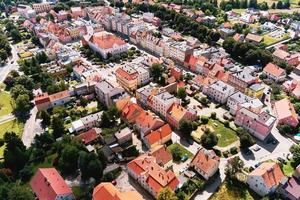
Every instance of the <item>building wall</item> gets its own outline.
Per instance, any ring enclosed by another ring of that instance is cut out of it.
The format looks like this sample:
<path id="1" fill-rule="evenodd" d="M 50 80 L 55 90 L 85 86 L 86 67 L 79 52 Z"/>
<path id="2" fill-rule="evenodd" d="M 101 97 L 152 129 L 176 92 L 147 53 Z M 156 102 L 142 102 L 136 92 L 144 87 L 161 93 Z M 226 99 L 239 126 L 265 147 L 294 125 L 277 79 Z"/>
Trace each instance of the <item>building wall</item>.
<path id="1" fill-rule="evenodd" d="M 266 186 L 262 178 L 263 177 L 257 176 L 251 176 L 249 175 L 247 179 L 247 183 L 251 189 L 255 191 L 255 192 L 261 196 L 265 196 L 265 195 L 269 194 L 270 191 L 269 190 Z"/>

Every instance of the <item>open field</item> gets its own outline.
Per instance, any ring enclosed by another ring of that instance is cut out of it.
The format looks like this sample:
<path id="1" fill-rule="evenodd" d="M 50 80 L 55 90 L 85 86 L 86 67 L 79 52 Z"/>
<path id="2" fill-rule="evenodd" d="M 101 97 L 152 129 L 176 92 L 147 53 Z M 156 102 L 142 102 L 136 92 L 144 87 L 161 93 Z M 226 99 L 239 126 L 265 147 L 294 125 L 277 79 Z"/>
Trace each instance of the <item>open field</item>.
<path id="1" fill-rule="evenodd" d="M 5 133 L 5 132 L 12 131 L 16 133 L 17 135 L 18 133 L 20 137 L 23 131 L 24 124 L 20 123 L 16 120 L 12 120 L 10 121 L 5 122 L 1 124 L 0 125 L 0 138 L 4 138 L 3 137 Z M 3 155 L 4 147 L 3 145 L 0 149 L 0 157 L 4 156 Z"/>
<path id="2" fill-rule="evenodd" d="M 213 194 L 209 200 L 234 200 L 254 200 L 259 199 L 251 193 L 245 186 L 239 187 L 233 185 L 229 185 L 226 181 L 220 186 L 220 190 Z"/>
<path id="3" fill-rule="evenodd" d="M 231 129 L 224 126 L 224 124 L 217 120 L 210 119 L 208 123 L 215 131 L 219 139 L 218 142 L 217 146 L 221 147 L 225 147 L 229 145 L 238 140 L 238 137 L 235 132 Z"/>
<path id="4" fill-rule="evenodd" d="M 13 110 L 12 104 L 13 106 L 13 101 L 9 93 L 4 91 L 3 91 L 1 92 L 0 93 L 0 100 L 1 98 L 0 105 L 0 117 L 6 115 L 10 114 Z"/>

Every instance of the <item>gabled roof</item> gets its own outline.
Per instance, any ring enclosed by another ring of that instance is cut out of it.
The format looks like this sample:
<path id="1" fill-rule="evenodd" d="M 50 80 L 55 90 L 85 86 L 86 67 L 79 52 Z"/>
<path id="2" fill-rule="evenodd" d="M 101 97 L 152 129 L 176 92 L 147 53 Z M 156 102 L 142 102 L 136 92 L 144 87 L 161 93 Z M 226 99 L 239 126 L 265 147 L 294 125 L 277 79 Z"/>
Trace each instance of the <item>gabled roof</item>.
<path id="1" fill-rule="evenodd" d="M 70 94 L 68 90 L 66 90 L 64 91 L 58 92 L 51 95 L 49 95 L 50 101 L 52 102 L 62 99 L 69 97 L 70 97 Z"/>
<path id="2" fill-rule="evenodd" d="M 220 159 L 214 152 L 215 151 L 204 149 L 206 148 L 201 148 L 194 157 L 192 161 L 191 160 L 191 165 L 195 166 L 205 173 L 209 173 L 209 172 L 215 165 L 219 165 Z"/>
<path id="3" fill-rule="evenodd" d="M 249 40 L 254 41 L 258 43 L 260 43 L 263 39 L 263 37 L 261 36 L 250 33 L 248 35 L 247 33 L 246 39 Z"/>
<path id="4" fill-rule="evenodd" d="M 287 98 L 280 100 L 275 102 L 274 104 L 274 108 L 275 108 L 279 121 L 280 119 L 284 119 L 288 117 L 292 117 L 297 120 L 298 117 L 295 111 L 294 107 L 291 103 Z"/>
<path id="5" fill-rule="evenodd" d="M 148 142 L 151 145 L 166 137 L 170 136 L 172 134 L 172 130 L 169 124 L 165 124 L 165 125 L 158 129 L 152 132 L 145 136 L 145 138 Z"/>
<path id="6" fill-rule="evenodd" d="M 55 200 L 58 195 L 63 195 L 72 194 L 72 191 L 68 186 L 64 180 L 60 175 L 55 168 L 39 168 L 35 175 L 33 177 L 30 182 L 30 185 L 33 191 L 38 198 L 38 199 L 45 200 Z"/>
<path id="7" fill-rule="evenodd" d="M 144 176 L 145 178 L 145 184 L 147 184 L 151 189 L 157 193 L 163 188 L 168 187 L 172 190 L 175 190 L 179 183 L 179 181 L 176 177 L 174 173 L 171 171 L 166 171 L 159 166 L 156 162 L 156 159 L 151 156 L 143 155 L 128 163 L 127 166 L 130 170 L 138 176 Z"/>
<path id="8" fill-rule="evenodd" d="M 149 155 L 154 157 L 156 158 L 156 162 L 159 164 L 165 165 L 166 164 L 170 161 L 172 160 L 172 155 L 166 147 L 167 146 L 161 145 L 160 145 L 156 147 L 150 151 Z"/>
<path id="9" fill-rule="evenodd" d="M 89 130 L 80 134 L 81 135 L 76 136 L 76 138 L 80 140 L 85 144 L 87 144 L 97 139 L 98 137 L 98 136 L 97 132 L 95 128 L 93 128 Z"/>
<path id="10" fill-rule="evenodd" d="M 268 63 L 263 70 L 263 71 L 273 75 L 273 76 L 278 77 L 282 76 L 286 73 L 285 72 L 283 69 L 272 63 Z"/>
<path id="11" fill-rule="evenodd" d="M 142 196 L 137 192 L 135 191 L 120 192 L 117 188 L 110 183 L 108 182 L 103 182 L 96 186 L 93 191 L 93 200 L 129 200 L 127 199 L 136 200 L 143 200 Z"/>
<path id="12" fill-rule="evenodd" d="M 261 176 L 264 181 L 265 185 L 269 188 L 279 185 L 285 178 L 285 177 L 278 164 L 274 162 L 264 162 L 257 168 L 248 175 L 251 176 Z"/>

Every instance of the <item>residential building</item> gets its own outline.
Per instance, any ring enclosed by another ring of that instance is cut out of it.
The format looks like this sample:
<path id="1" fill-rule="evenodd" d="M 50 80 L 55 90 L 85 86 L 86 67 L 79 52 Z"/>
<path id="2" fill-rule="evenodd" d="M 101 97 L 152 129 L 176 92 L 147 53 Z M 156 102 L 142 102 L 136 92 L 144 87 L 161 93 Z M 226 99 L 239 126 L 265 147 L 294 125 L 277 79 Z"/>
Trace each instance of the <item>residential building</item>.
<path id="1" fill-rule="evenodd" d="M 77 136 L 76 135 L 76 139 L 80 140 L 81 141 L 86 145 L 88 145 L 94 142 L 99 138 L 101 130 L 97 128 L 92 128 L 85 132 L 81 133 Z"/>
<path id="2" fill-rule="evenodd" d="M 284 184 L 287 180 L 280 168 L 280 167 L 277 163 L 273 162 L 265 162 L 251 172 L 250 173 L 247 178 L 247 183 L 251 189 L 261 196 L 264 196 L 275 192 L 275 191 L 280 184 Z"/>
<path id="3" fill-rule="evenodd" d="M 232 94 L 233 94 L 235 89 L 230 85 L 227 84 L 222 81 L 217 81 L 207 87 L 209 88 L 202 88 L 204 89 L 203 92 L 204 93 L 208 96 L 213 99 L 217 102 L 223 104 L 227 102 L 228 97 Z"/>
<path id="4" fill-rule="evenodd" d="M 100 112 L 94 113 L 81 118 L 78 120 L 72 122 L 70 127 L 69 130 L 70 133 L 77 132 L 84 130 L 88 130 L 98 126 L 101 120 L 102 115 L 102 111 Z"/>
<path id="5" fill-rule="evenodd" d="M 278 189 L 279 194 L 286 199 L 293 200 L 299 200 L 300 198 L 300 166 L 298 166 L 292 176 L 288 178 L 288 181 Z"/>
<path id="6" fill-rule="evenodd" d="M 185 60 L 188 55 L 192 55 L 193 53 L 193 48 L 189 46 L 188 46 L 186 42 L 177 42 L 173 41 L 175 42 L 171 42 L 166 45 L 165 48 L 168 48 L 169 53 L 168 54 L 169 57 L 179 62 L 184 63 Z"/>
<path id="7" fill-rule="evenodd" d="M 126 200 L 130 199 L 139 200 L 143 200 L 143 197 L 136 191 L 132 191 L 120 192 L 112 183 L 108 182 L 102 182 L 94 188 L 92 198 L 92 200 Z"/>
<path id="8" fill-rule="evenodd" d="M 299 122 L 297 113 L 295 111 L 293 104 L 286 98 L 281 100 L 275 102 L 274 105 L 274 110 L 277 116 L 278 124 L 283 125 L 289 125 L 296 128 Z"/>
<path id="9" fill-rule="evenodd" d="M 159 93 L 159 88 L 155 87 L 154 85 L 150 83 L 150 84 L 147 85 L 136 90 L 136 98 L 138 101 L 140 103 L 145 106 L 149 105 L 148 104 L 148 101 L 150 101 L 150 97 L 151 98 L 156 95 L 157 95 L 158 91 Z"/>
<path id="10" fill-rule="evenodd" d="M 136 118 L 134 125 L 136 129 L 140 132 L 141 136 L 142 139 L 152 131 L 157 129 L 161 127 L 165 124 L 163 120 L 162 120 L 157 116 L 153 113 L 149 111 L 145 111 L 143 110 L 140 115 Z"/>
<path id="11" fill-rule="evenodd" d="M 117 139 L 118 144 L 120 144 L 120 145 L 125 143 L 128 142 L 132 141 L 132 130 L 130 128 L 126 127 L 124 128 L 121 130 L 120 130 L 114 134 Z"/>
<path id="12" fill-rule="evenodd" d="M 71 200 L 75 199 L 71 189 L 66 183 L 55 168 L 39 168 L 31 180 L 30 183 L 31 188 L 35 195 L 37 199 L 44 200 L 55 200 L 59 199 L 64 200 Z"/>
<path id="13" fill-rule="evenodd" d="M 85 15 L 85 11 L 80 7 L 72 7 L 70 8 L 71 12 L 73 18 L 76 19 L 79 17 L 84 17 Z"/>
<path id="14" fill-rule="evenodd" d="M 109 107 L 113 106 L 115 102 L 119 99 L 124 97 L 126 94 L 125 90 L 123 88 L 116 84 L 114 84 L 106 80 L 103 80 L 95 85 L 95 90 L 97 97 L 98 100 L 106 106 Z"/>
<path id="15" fill-rule="evenodd" d="M 248 33 L 245 39 L 247 42 L 257 45 L 261 43 L 263 41 L 263 37 L 261 36 L 250 33 Z"/>
<path id="16" fill-rule="evenodd" d="M 189 165 L 193 168 L 205 179 L 207 180 L 211 177 L 218 171 L 220 162 L 220 158 L 215 154 L 213 150 L 208 150 L 204 148 L 201 148 L 194 157 Z"/>
<path id="17" fill-rule="evenodd" d="M 250 86 L 251 87 L 246 88 L 245 93 L 247 95 L 251 97 L 261 99 L 263 97 L 265 86 L 264 88 L 263 84 L 259 83 L 257 83 Z"/>
<path id="18" fill-rule="evenodd" d="M 115 73 L 117 81 L 122 87 L 129 91 L 134 91 L 137 89 L 138 83 L 138 76 L 139 76 L 138 72 L 134 69 L 128 66 L 123 66 L 119 68 L 118 68 Z"/>
<path id="19" fill-rule="evenodd" d="M 227 107 L 229 108 L 229 112 L 233 115 L 235 115 L 238 109 L 240 104 L 242 104 L 246 102 L 250 102 L 253 98 L 248 96 L 243 93 L 238 91 L 238 92 L 235 93 L 230 96 L 229 97 L 227 101 Z"/>
<path id="20" fill-rule="evenodd" d="M 169 124 L 177 129 L 179 129 L 180 123 L 180 121 L 184 120 L 189 121 L 193 121 L 197 119 L 197 111 L 193 109 L 189 108 L 186 109 L 177 103 L 173 103 L 169 109 L 167 111 L 166 116 L 166 120 L 167 120 Z"/>
<path id="21" fill-rule="evenodd" d="M 283 81 L 285 79 L 286 75 L 286 74 L 285 70 L 272 63 L 269 63 L 264 67 L 263 72 L 267 77 L 275 81 Z"/>
<path id="22" fill-rule="evenodd" d="M 169 151 L 165 145 L 159 145 L 155 147 L 150 150 L 149 155 L 155 157 L 156 159 L 156 163 L 160 165 L 165 170 L 169 168 L 173 165 L 173 161 L 171 152 Z"/>
<path id="23" fill-rule="evenodd" d="M 49 95 L 47 94 L 49 93 L 44 93 L 40 94 L 34 98 L 34 102 L 38 109 L 39 110 L 47 110 L 47 109 L 62 105 L 69 102 L 71 99 L 70 92 L 67 90 L 60 92 Z"/>
<path id="24" fill-rule="evenodd" d="M 246 67 L 243 71 L 234 73 L 230 73 L 228 79 L 227 83 L 232 86 L 237 90 L 242 92 L 243 94 L 249 86 L 258 82 L 258 78 L 251 75 L 253 73 L 247 68 Z"/>
<path id="25" fill-rule="evenodd" d="M 244 107 L 242 107 L 236 112 L 235 123 L 235 124 L 244 128 L 251 134 L 257 138 L 263 141 L 270 134 L 274 124 L 275 124 L 276 118 L 268 113 L 264 111 L 263 112 L 258 114 Z"/>
<path id="26" fill-rule="evenodd" d="M 46 12 L 46 13 L 50 12 L 52 8 L 51 4 L 47 2 L 42 2 L 44 3 L 36 3 L 32 5 L 32 7 L 37 14 L 40 13 Z"/>
<path id="27" fill-rule="evenodd" d="M 172 171 L 166 171 L 157 164 L 155 157 L 144 155 L 141 156 L 133 160 L 127 164 L 128 174 L 135 180 L 146 190 L 154 197 L 157 197 L 158 194 L 161 189 L 168 187 L 173 191 L 177 189 L 179 182 L 175 175 Z"/>
<path id="28" fill-rule="evenodd" d="M 146 145 L 149 149 L 151 149 L 159 145 L 162 145 L 171 140 L 172 132 L 172 130 L 169 124 L 165 124 L 165 125 L 161 127 L 156 130 L 152 131 L 143 138 L 143 140 Z"/>
<path id="29" fill-rule="evenodd" d="M 154 96 L 153 95 L 152 102 L 152 107 L 154 111 L 158 113 L 164 117 L 166 117 L 167 111 L 171 106 L 174 102 L 179 103 L 179 99 L 178 99 L 173 95 L 172 95 L 168 92 L 163 92 L 158 94 Z"/>
<path id="30" fill-rule="evenodd" d="M 106 59 L 108 58 L 109 54 L 113 55 L 118 54 L 125 52 L 127 52 L 128 48 L 128 44 L 120 38 L 110 33 L 103 31 L 95 33 L 91 36 L 84 36 L 83 40 L 83 44 L 88 44 L 93 51 L 100 53 L 103 58 Z"/>

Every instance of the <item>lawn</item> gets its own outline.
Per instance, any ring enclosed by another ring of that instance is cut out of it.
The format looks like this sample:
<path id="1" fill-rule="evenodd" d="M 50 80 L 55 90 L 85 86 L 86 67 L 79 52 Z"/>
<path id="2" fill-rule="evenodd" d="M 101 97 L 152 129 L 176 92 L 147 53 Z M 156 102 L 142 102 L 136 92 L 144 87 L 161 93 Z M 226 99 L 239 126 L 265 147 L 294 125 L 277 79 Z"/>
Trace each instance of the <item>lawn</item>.
<path id="1" fill-rule="evenodd" d="M 13 106 L 12 108 L 13 102 L 13 101 L 10 94 L 7 92 L 3 91 L 1 92 L 0 93 L 0 97 L 1 101 L 0 106 L 0 116 L 4 116 L 10 114 L 13 110 Z"/>
<path id="2" fill-rule="evenodd" d="M 269 36 L 268 34 L 264 35 L 263 38 L 263 40 L 264 38 L 263 43 L 268 46 L 274 44 L 278 42 L 289 38 L 289 33 L 285 33 L 283 36 L 283 37 L 278 38 Z"/>
<path id="3" fill-rule="evenodd" d="M 21 136 L 21 133 L 22 135 L 24 125 L 16 120 L 13 120 L 5 122 L 1 124 L 0 125 L 0 138 L 3 138 L 4 134 L 8 131 L 12 131 Z M 4 156 L 3 155 L 4 147 L 3 145 L 0 149 L 0 157 Z"/>
<path id="4" fill-rule="evenodd" d="M 282 170 L 285 176 L 291 176 L 293 173 L 295 169 L 294 168 L 292 165 L 292 163 L 293 162 L 289 161 L 287 163 L 283 165 Z"/>
<path id="5" fill-rule="evenodd" d="M 180 157 L 185 156 L 183 155 L 187 155 L 189 159 L 190 158 L 193 157 L 193 154 L 181 145 L 177 143 L 173 143 L 175 144 L 172 144 L 166 148 L 171 152 L 172 154 L 177 147 L 180 151 Z"/>
<path id="6" fill-rule="evenodd" d="M 236 135 L 235 131 L 231 129 L 224 126 L 224 124 L 217 120 L 210 119 L 208 123 L 215 131 L 215 132 L 219 138 L 217 146 L 221 147 L 225 147 L 229 145 L 238 140 L 238 136 Z"/>
<path id="7" fill-rule="evenodd" d="M 254 195 L 256 194 L 251 194 L 254 192 L 250 192 L 245 185 L 240 187 L 234 186 L 235 185 L 230 185 L 225 181 L 220 187 L 219 191 L 213 194 L 209 200 L 233 200 L 231 199 L 238 200 L 254 200 L 259 198 Z"/>

